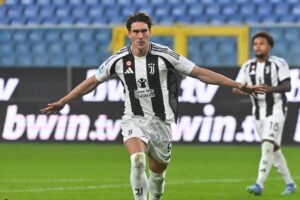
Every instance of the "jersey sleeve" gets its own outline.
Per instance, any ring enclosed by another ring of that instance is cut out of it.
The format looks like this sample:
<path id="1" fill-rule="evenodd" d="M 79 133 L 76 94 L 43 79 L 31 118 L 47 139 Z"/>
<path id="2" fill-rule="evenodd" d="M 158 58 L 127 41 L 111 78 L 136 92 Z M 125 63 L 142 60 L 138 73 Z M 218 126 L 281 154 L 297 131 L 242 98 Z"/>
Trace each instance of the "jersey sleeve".
<path id="1" fill-rule="evenodd" d="M 239 71 L 239 72 L 236 78 L 236 81 L 242 83 L 246 83 L 247 81 L 247 75 L 246 71 L 247 67 L 247 63 L 246 63 L 244 64 L 243 64 Z"/>
<path id="2" fill-rule="evenodd" d="M 286 61 L 282 59 L 279 66 L 277 67 L 279 67 L 278 72 L 278 78 L 280 82 L 291 77 L 290 76 L 289 66 Z"/>
<path id="3" fill-rule="evenodd" d="M 168 54 L 171 55 L 172 55 L 171 60 L 172 64 L 177 71 L 185 75 L 190 75 L 190 74 L 195 66 L 196 66 L 195 63 L 191 61 L 185 57 L 175 52 L 168 48 Z"/>
<path id="4" fill-rule="evenodd" d="M 113 74 L 111 74 L 112 68 L 114 63 L 110 61 L 112 57 L 111 57 L 108 59 L 100 65 L 96 71 L 95 76 L 97 80 L 101 83 L 107 80 L 113 76 Z"/>

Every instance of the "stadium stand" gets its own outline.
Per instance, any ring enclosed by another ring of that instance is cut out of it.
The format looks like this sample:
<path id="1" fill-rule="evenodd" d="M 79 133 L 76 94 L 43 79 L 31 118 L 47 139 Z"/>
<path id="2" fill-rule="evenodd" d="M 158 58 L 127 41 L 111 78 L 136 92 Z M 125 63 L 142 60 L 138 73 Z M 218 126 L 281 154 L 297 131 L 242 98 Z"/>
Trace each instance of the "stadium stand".
<path id="1" fill-rule="evenodd" d="M 0 66 L 61 66 L 93 66 L 98 64 L 110 55 L 109 48 L 111 37 L 111 29 L 103 28 L 88 28 L 82 29 L 70 28 L 48 29 L 44 26 L 59 25 L 64 26 L 95 25 L 97 26 L 123 24 L 127 15 L 135 11 L 144 11 L 150 14 L 156 24 L 165 25 L 170 25 L 175 23 L 199 25 L 229 25 L 292 24 L 300 22 L 300 2 L 296 0 L 287 0 L 283 1 L 277 0 L 188 0 L 99 0 L 7 0 L 0 8 L 0 26 L 4 27 L 0 30 Z M 188 58 L 205 65 L 236 65 L 236 40 L 230 38 L 208 37 L 197 38 L 192 36 L 189 40 Z M 269 29 L 278 43 L 273 51 L 286 58 L 291 64 L 299 64 L 297 56 L 299 52 L 297 46 L 300 36 L 300 29 L 291 27 L 283 29 L 277 28 Z M 153 40 L 173 47 L 172 38 L 158 37 Z M 256 28 L 251 28 L 251 34 L 256 31 L 264 29 L 261 25 Z M 219 55 L 219 60 L 210 58 L 212 54 Z M 32 25 L 37 28 L 30 28 Z M 39 28 L 39 24 L 44 27 Z"/>

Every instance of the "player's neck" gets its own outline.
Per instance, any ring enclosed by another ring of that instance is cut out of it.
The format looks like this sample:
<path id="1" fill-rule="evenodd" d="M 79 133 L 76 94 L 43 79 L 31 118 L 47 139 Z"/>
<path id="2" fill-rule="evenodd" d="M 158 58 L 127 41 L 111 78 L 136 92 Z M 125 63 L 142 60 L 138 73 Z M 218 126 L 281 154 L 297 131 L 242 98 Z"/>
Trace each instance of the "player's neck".
<path id="1" fill-rule="evenodd" d="M 266 55 L 262 57 L 256 57 L 256 61 L 262 63 L 266 61 L 269 57 L 269 55 Z"/>
<path id="2" fill-rule="evenodd" d="M 145 56 L 145 54 L 146 56 L 148 52 L 150 47 L 150 44 L 148 44 L 147 47 L 146 47 L 142 49 L 135 48 L 132 46 L 131 45 L 131 50 L 134 56 L 141 57 Z"/>

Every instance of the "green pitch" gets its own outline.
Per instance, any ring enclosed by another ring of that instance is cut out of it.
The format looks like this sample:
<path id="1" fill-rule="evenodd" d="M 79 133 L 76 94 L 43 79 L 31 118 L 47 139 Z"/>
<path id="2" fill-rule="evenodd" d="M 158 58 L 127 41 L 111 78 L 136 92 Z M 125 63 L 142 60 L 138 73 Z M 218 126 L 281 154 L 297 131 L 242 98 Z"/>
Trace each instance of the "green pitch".
<path id="1" fill-rule="evenodd" d="M 127 200 L 132 199 L 131 191 L 129 183 L 129 161 L 127 153 L 122 145 L 78 144 L 0 144 L 0 200 Z M 300 190 L 290 196 L 283 197 L 279 195 L 284 188 L 284 183 L 274 169 L 266 183 L 263 196 L 252 196 L 245 191 L 246 186 L 255 182 L 260 151 L 260 146 L 210 146 L 204 145 L 184 146 L 174 144 L 173 149 L 172 160 L 167 175 L 164 200 L 238 200 L 259 199 L 263 200 L 300 199 Z M 296 181 L 300 187 L 300 147 L 284 147 L 283 150 L 289 163 L 290 169 Z"/>

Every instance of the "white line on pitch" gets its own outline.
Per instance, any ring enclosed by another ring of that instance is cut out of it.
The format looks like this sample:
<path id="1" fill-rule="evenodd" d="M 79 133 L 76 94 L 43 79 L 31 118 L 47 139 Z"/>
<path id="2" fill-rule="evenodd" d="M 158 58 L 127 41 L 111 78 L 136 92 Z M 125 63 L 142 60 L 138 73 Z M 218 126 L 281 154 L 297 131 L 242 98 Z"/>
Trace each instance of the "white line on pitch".
<path id="1" fill-rule="evenodd" d="M 112 188 L 119 188 L 130 187 L 130 184 L 108 184 L 106 185 L 97 185 L 83 186 L 63 187 L 40 188 L 24 189 L 4 190 L 0 190 L 0 193 L 12 193 L 31 192 L 39 192 L 58 191 L 85 190 L 105 189 Z M 202 179 L 204 180 L 198 179 L 200 180 L 176 180 L 170 181 L 165 184 L 170 185 L 178 185 L 190 183 L 190 184 L 194 184 L 215 183 L 235 183 L 240 182 L 249 181 L 249 179 Z M 267 180 L 273 180 L 273 181 L 281 179 L 282 178 L 270 178 Z M 300 179 L 300 176 L 295 176 L 297 177 L 292 177 L 295 179 Z M 65 180 L 63 179 L 57 179 L 60 180 Z M 81 180 L 86 180 L 84 179 L 78 179 Z"/>

